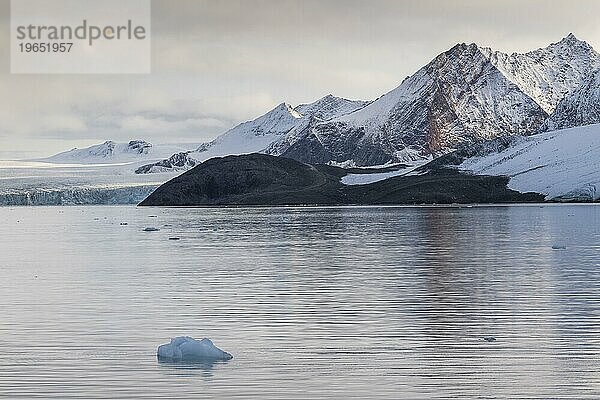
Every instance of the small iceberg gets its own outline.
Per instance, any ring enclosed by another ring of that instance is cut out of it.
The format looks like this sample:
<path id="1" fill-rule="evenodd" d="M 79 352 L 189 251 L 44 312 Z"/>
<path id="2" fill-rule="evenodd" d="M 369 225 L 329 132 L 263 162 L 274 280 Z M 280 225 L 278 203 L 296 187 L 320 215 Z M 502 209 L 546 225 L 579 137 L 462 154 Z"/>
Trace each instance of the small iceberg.
<path id="1" fill-rule="evenodd" d="M 155 227 L 147 227 L 142 230 L 146 232 L 151 232 L 160 231 L 160 229 Z"/>
<path id="2" fill-rule="evenodd" d="M 200 340 L 196 340 L 190 337 L 185 336 L 171 339 L 170 343 L 165 344 L 158 346 L 157 355 L 159 361 L 202 361 L 231 360 L 233 356 L 215 346 L 211 340 L 207 338 Z"/>

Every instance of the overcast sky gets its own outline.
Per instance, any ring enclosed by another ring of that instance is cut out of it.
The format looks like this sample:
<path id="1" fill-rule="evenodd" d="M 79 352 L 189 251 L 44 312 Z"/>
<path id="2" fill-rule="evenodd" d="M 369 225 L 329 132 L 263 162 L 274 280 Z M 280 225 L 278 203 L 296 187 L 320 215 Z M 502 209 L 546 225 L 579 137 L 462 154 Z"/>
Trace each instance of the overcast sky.
<path id="1" fill-rule="evenodd" d="M 461 42 L 473 42 L 507 52 L 533 50 L 559 40 L 570 32 L 600 50 L 600 0 L 561 1 L 547 0 L 287 0 L 155 0 L 152 4 L 153 73 L 149 75 L 10 75 L 9 70 L 9 0 L 0 0 L 0 158 L 6 158 L 8 153 L 26 157 L 47 155 L 73 147 L 81 147 L 110 139 L 120 141 L 140 138 L 155 143 L 182 142 L 201 142 L 212 138 L 235 124 L 255 117 L 284 101 L 294 105 L 315 100 L 329 93 L 351 99 L 373 99 L 392 89 L 439 53 Z"/>

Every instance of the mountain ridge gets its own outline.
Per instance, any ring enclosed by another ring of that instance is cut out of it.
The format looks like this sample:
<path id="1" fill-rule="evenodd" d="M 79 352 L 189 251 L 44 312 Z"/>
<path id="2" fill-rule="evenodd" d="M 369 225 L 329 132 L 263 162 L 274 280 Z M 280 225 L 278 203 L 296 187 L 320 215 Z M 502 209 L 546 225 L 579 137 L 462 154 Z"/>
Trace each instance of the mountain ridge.
<path id="1" fill-rule="evenodd" d="M 594 74 L 600 71 L 600 55 L 588 44 L 571 33 L 556 43 L 527 52 L 507 54 L 474 44 L 460 43 L 434 57 L 429 63 L 402 81 L 400 85 L 373 101 L 348 100 L 329 94 L 313 102 L 294 107 L 284 102 L 255 119 L 241 123 L 214 139 L 192 150 L 175 153 L 171 157 L 139 170 L 150 172 L 184 171 L 196 164 L 213 157 L 257 152 L 286 157 L 313 164 L 322 164 L 367 166 L 415 161 L 439 157 L 462 145 L 505 136 L 527 136 L 547 130 L 599 122 L 600 114 L 597 110 L 598 93 L 593 91 L 596 84 Z"/>
<path id="2" fill-rule="evenodd" d="M 529 135 L 538 132 L 561 96 L 576 90 L 589 74 L 600 67 L 600 57 L 591 46 L 570 34 L 559 42 L 527 53 L 509 55 L 473 44 L 458 44 L 434 58 L 431 62 L 406 79 L 397 87 L 358 111 L 333 119 L 329 123 L 320 124 L 301 142 L 284 154 L 301 161 L 322 163 L 352 160 L 358 165 L 370 165 L 374 163 L 399 162 L 429 156 L 435 157 L 460 145 L 480 139 L 491 139 L 507 135 Z M 571 60 L 577 54 L 577 63 Z"/>

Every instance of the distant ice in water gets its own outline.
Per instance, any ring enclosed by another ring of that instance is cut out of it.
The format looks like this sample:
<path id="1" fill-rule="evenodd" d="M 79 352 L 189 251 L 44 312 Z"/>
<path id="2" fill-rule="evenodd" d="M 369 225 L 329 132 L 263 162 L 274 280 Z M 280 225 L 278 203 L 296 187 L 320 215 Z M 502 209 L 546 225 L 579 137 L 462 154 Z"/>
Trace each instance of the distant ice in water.
<path id="1" fill-rule="evenodd" d="M 232 355 L 216 347 L 210 339 L 204 338 L 200 341 L 187 336 L 172 338 L 170 343 L 158 346 L 157 355 L 159 360 L 180 361 L 224 360 L 229 360 L 233 358 Z"/>

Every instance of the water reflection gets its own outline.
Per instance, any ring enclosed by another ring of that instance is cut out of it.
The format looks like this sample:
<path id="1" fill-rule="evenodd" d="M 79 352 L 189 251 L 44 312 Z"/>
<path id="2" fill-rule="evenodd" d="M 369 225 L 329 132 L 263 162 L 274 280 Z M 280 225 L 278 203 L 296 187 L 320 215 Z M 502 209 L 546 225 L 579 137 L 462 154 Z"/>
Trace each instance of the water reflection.
<path id="1" fill-rule="evenodd" d="M 203 377 L 209 378 L 213 376 L 213 369 L 225 366 L 229 361 L 221 360 L 212 360 L 208 359 L 194 360 L 176 361 L 169 359 L 162 358 L 157 356 L 157 361 L 160 367 L 168 368 L 171 372 L 181 376 L 188 375 L 193 375 L 201 371 Z"/>
<path id="2" fill-rule="evenodd" d="M 277 398 L 600 398 L 600 380 L 596 361 L 600 355 L 600 212 L 600 208 L 571 206 L 513 207 L 397 208 L 157 209 L 153 210 L 117 207 L 0 209 L 0 236 L 12 238 L 0 251 L 0 305 L 3 311 L 0 327 L 0 394 L 7 397 L 82 398 L 173 398 L 233 398 L 238 397 Z M 235 362 L 159 363 L 152 350 L 166 338 L 182 335 L 210 337 L 237 356 Z M 140 229 L 150 224 L 162 229 L 149 235 Z M 568 247 L 562 251 L 551 250 L 561 239 Z"/>

